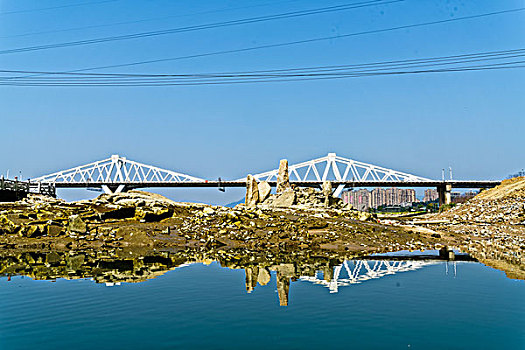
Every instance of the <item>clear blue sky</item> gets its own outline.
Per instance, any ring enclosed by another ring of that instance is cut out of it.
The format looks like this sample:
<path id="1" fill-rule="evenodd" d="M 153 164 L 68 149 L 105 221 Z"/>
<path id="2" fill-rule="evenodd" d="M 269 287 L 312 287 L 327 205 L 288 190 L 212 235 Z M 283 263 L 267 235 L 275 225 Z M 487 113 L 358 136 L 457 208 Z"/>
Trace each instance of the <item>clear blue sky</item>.
<path id="1" fill-rule="evenodd" d="M 234 178 L 275 168 L 280 158 L 287 158 L 293 163 L 335 152 L 343 156 L 431 178 L 441 178 L 441 168 L 451 166 L 457 179 L 500 179 L 525 167 L 525 69 L 506 70 L 262 84 L 184 87 L 114 88 L 69 88 L 0 86 L 0 174 L 21 172 L 25 179 L 105 158 L 116 153 L 138 161 L 207 178 Z M 225 50 L 362 31 L 525 7 L 525 1 L 441 1 L 407 0 L 400 3 L 261 23 L 84 46 L 0 55 L 0 69 L 60 71 Z M 300 45 L 123 68 L 108 69 L 100 72 L 169 73 L 186 73 L 286 68 L 408 59 L 520 48 L 525 47 L 525 11 L 489 17 Z M 0 50 L 187 26 L 350 3 L 352 1 L 153 1 L 121 0 L 102 2 L 86 0 L 0 0 Z M 144 22 L 24 36 L 17 35 L 154 18 Z M 239 198 L 242 192 L 230 191 L 225 194 L 210 192 L 210 201 L 222 203 Z M 170 197 L 183 200 L 197 200 L 204 192 L 169 190 Z M 59 7 L 71 4 L 86 4 L 81 6 Z"/>

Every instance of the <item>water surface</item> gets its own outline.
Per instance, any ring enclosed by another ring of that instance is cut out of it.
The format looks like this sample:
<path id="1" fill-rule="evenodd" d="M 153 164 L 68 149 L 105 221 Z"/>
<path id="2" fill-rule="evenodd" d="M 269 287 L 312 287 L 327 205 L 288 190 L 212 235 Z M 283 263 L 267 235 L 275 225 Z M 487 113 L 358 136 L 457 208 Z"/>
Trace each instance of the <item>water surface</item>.
<path id="1" fill-rule="evenodd" d="M 11 275 L 0 278 L 0 349 L 52 349 L 65 348 L 88 349 L 264 349 L 271 348 L 304 349 L 335 348 L 358 349 L 480 349 L 525 348 L 525 282 L 506 278 L 504 273 L 476 262 L 349 260 L 310 259 L 307 263 L 289 261 L 265 265 L 216 262 L 182 264 L 182 260 L 171 266 L 166 257 L 134 259 L 131 265 L 106 259 L 104 263 L 68 256 L 66 264 L 56 257 L 33 255 L 29 257 L 4 256 L 4 270 Z M 15 275 L 15 269 L 27 276 Z M 121 281 L 141 281 L 136 284 Z"/>

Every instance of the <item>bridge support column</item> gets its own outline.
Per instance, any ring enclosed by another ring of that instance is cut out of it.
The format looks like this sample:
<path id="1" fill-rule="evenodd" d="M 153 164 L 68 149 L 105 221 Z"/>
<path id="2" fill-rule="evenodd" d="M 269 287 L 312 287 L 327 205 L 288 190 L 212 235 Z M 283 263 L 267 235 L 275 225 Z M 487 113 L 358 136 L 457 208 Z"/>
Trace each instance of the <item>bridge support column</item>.
<path id="1" fill-rule="evenodd" d="M 444 205 L 452 203 L 451 202 L 451 195 L 452 185 L 450 184 L 445 184 L 437 187 L 437 189 L 439 197 L 439 204 L 440 206 Z"/>
<path id="2" fill-rule="evenodd" d="M 102 190 L 103 188 L 104 193 L 109 194 L 114 194 L 124 192 L 126 191 L 126 186 L 122 184 L 115 186 L 102 185 Z"/>
<path id="3" fill-rule="evenodd" d="M 339 185 L 338 186 L 333 194 L 333 197 L 339 197 L 344 189 L 345 187 L 345 185 L 343 184 Z"/>

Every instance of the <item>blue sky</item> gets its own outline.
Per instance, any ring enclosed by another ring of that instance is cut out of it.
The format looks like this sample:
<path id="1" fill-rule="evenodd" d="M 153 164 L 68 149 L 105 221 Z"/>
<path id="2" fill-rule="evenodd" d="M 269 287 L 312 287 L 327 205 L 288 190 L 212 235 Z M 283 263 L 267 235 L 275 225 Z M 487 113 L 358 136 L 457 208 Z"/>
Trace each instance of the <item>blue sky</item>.
<path id="1" fill-rule="evenodd" d="M 525 69 L 277 83 L 215 86 L 126 88 L 69 88 L 0 86 L 0 113 L 1 137 L 0 174 L 21 172 L 25 179 L 105 158 L 117 153 L 138 161 L 211 179 L 219 177 L 231 179 L 275 168 L 282 157 L 293 163 L 335 152 L 343 156 L 431 178 L 441 178 L 441 168 L 451 166 L 457 179 L 500 179 L 525 167 L 523 152 L 525 148 Z M 429 1 L 407 0 L 398 3 L 276 21 L 93 45 L 0 55 L 0 69 L 62 71 L 262 45 L 418 23 L 523 7 L 525 1 Z M 525 46 L 525 11 L 476 19 L 293 46 L 130 67 L 107 69 L 99 72 L 187 73 L 287 68 L 409 59 L 521 48 Z M 0 50 L 194 25 L 350 3 L 346 1 L 151 1 L 119 0 L 106 2 L 53 0 L 0 0 Z M 202 200 L 203 190 L 190 191 L 168 190 L 168 196 L 181 200 Z M 243 192 L 229 190 L 226 194 L 205 192 L 211 202 L 222 203 L 237 199 Z M 15 35 L 98 25 L 109 26 L 24 36 Z M 87 2 L 91 4 L 35 11 L 25 11 Z M 111 24 L 145 19 L 155 20 L 123 25 Z"/>

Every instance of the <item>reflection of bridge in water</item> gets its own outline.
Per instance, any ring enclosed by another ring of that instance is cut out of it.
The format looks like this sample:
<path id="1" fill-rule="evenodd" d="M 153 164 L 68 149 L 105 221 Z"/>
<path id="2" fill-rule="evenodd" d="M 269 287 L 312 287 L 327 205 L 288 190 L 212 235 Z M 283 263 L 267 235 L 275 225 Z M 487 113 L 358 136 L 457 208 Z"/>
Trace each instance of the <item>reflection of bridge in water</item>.
<path id="1" fill-rule="evenodd" d="M 345 261 L 340 265 L 335 267 L 333 279 L 324 275 L 322 280 L 317 276 L 301 276 L 300 280 L 327 287 L 331 293 L 338 293 L 339 287 L 343 287 L 361 283 L 370 280 L 377 279 L 402 272 L 413 271 L 420 269 L 424 267 L 437 264 L 437 261 L 392 261 L 384 260 L 380 261 L 358 260 Z M 346 279 L 342 277 L 343 270 L 347 275 Z"/>
<path id="2" fill-rule="evenodd" d="M 188 251 L 135 253 L 130 251 L 111 251 L 45 252 L 0 250 L 0 277 L 24 276 L 37 280 L 76 279 L 90 279 L 97 283 L 102 283 L 108 286 L 117 286 L 123 283 L 134 283 L 141 282 L 161 276 L 168 272 L 193 264 L 217 262 L 221 267 L 236 270 L 243 269 L 245 274 L 245 286 L 248 293 L 252 292 L 258 285 L 262 286 L 269 285 L 274 279 L 280 306 L 288 305 L 290 283 L 297 281 L 309 282 L 326 287 L 332 293 L 338 292 L 340 288 L 354 285 L 404 272 L 415 271 L 440 262 L 447 261 L 477 261 L 466 254 L 453 254 L 449 251 L 440 251 L 440 255 L 430 254 L 408 255 L 379 255 L 369 256 L 359 259 L 350 259 L 346 256 L 323 256 L 322 252 L 298 254 L 285 253 L 281 254 L 233 251 L 205 252 L 189 250 Z"/>

